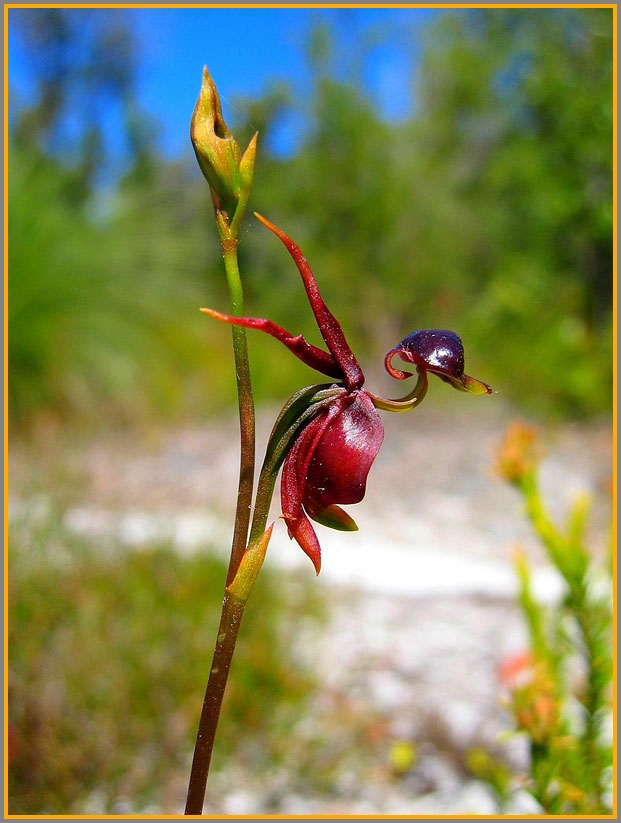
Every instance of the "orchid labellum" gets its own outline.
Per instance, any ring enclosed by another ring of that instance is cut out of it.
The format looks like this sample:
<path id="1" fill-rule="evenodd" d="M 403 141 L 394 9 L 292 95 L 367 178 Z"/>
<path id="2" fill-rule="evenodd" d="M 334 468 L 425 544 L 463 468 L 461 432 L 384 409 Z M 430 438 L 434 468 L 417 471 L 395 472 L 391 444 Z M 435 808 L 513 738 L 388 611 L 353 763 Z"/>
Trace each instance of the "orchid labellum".
<path id="1" fill-rule="evenodd" d="M 409 395 L 397 400 L 379 398 L 363 388 L 364 375 L 346 340 L 340 325 L 324 303 L 309 265 L 299 247 L 283 232 L 257 213 L 256 217 L 282 241 L 298 268 L 327 351 L 310 344 L 300 335 L 294 335 L 269 320 L 227 315 L 208 309 L 201 310 L 224 322 L 262 331 L 278 339 L 303 362 L 337 382 L 310 387 L 295 394 L 285 406 L 272 432 L 266 458 L 275 473 L 282 465 L 281 494 L 282 514 L 290 535 L 310 558 L 319 574 L 321 563 L 321 548 L 310 519 L 335 529 L 357 530 L 356 524 L 340 506 L 360 502 L 365 494 L 368 473 L 383 442 L 384 430 L 377 410 L 406 411 L 420 404 L 428 388 L 428 374 L 432 373 L 460 390 L 476 394 L 490 394 L 492 390 L 488 385 L 464 374 L 464 355 L 461 340 L 454 332 L 442 330 L 423 330 L 412 333 L 387 354 L 385 361 L 386 370 L 396 379 L 405 380 L 413 373 L 396 369 L 391 362 L 396 356 L 415 367 L 418 381 Z"/>

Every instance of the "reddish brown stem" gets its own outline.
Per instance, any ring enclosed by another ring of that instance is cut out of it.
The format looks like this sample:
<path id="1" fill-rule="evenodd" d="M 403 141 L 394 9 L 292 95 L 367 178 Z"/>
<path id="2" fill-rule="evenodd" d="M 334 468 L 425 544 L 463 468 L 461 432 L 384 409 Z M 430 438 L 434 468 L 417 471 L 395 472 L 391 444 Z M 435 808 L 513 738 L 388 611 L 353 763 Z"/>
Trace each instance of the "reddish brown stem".
<path id="1" fill-rule="evenodd" d="M 209 678 L 204 698 L 192 765 L 185 811 L 186 815 L 202 815 L 209 768 L 222 702 L 245 604 L 238 601 L 225 594 L 220 624 Z"/>

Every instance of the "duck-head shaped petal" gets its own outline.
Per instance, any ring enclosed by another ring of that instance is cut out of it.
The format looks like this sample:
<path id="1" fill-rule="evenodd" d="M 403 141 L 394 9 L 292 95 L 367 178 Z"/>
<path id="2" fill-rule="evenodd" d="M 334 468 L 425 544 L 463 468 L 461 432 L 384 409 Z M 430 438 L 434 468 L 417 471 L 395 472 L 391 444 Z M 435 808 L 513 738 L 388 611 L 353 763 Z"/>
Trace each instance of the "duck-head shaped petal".
<path id="1" fill-rule="evenodd" d="M 386 370 L 396 379 L 405 379 L 411 374 L 392 367 L 392 358 L 397 355 L 406 362 L 414 364 L 419 372 L 431 372 L 459 390 L 475 394 L 492 394 L 490 385 L 464 374 L 464 352 L 461 338 L 455 333 L 448 330 L 419 330 L 409 335 L 387 354 L 385 361 Z"/>

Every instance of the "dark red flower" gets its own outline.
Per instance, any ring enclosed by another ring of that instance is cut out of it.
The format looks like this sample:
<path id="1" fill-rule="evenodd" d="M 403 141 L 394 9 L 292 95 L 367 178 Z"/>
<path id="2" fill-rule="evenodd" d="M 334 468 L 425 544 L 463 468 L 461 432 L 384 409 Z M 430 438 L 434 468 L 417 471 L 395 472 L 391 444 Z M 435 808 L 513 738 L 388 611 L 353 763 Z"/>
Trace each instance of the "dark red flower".
<path id="1" fill-rule="evenodd" d="M 318 574 L 320 569 L 321 553 L 319 542 L 308 517 L 326 526 L 342 530 L 357 530 L 356 522 L 336 504 L 352 504 L 360 502 L 365 495 L 367 476 L 384 438 L 384 429 L 378 413 L 368 393 L 359 388 L 349 392 L 345 391 L 326 408 L 319 412 L 301 432 L 288 452 L 283 465 L 281 484 L 282 511 L 290 536 L 295 539 L 311 559 Z"/>
<path id="2" fill-rule="evenodd" d="M 364 375 L 344 336 L 342 329 L 323 301 L 308 263 L 295 243 L 279 229 L 258 214 L 257 218 L 281 239 L 292 257 L 302 277 L 309 301 L 328 351 L 309 344 L 301 335 L 294 335 L 269 320 L 225 315 L 210 309 L 202 309 L 208 314 L 225 322 L 263 331 L 278 339 L 306 364 L 340 382 L 311 388 L 295 395 L 285 409 L 273 431 L 267 453 L 281 455 L 272 461 L 275 471 L 282 464 L 281 493 L 282 512 L 290 537 L 294 538 L 312 561 L 318 574 L 321 566 L 321 549 L 310 519 L 335 529 L 357 530 L 356 522 L 339 506 L 361 502 L 365 494 L 367 476 L 383 441 L 384 432 L 377 408 L 393 411 L 409 410 L 419 404 L 427 391 L 427 372 L 432 372 L 461 390 L 477 393 L 491 393 L 489 386 L 464 374 L 463 346 L 454 332 L 430 330 L 415 332 L 406 338 L 386 356 L 385 365 L 390 374 L 400 380 L 410 377 L 412 373 L 393 369 L 391 361 L 395 354 L 416 366 L 418 380 L 411 393 L 398 400 L 382 399 L 363 389 Z M 299 414 L 297 420 L 289 421 L 290 414 Z"/>

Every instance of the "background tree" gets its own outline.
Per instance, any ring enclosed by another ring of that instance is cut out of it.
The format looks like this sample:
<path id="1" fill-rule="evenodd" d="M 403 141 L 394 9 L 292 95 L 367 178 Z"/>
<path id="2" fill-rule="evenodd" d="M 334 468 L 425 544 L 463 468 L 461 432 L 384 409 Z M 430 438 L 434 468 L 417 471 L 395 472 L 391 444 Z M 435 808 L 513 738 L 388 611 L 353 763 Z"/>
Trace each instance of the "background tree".
<path id="1" fill-rule="evenodd" d="M 412 125 L 412 141 L 421 148 L 419 169 L 425 190 L 431 195 L 424 210 L 429 218 L 425 233 L 434 252 L 429 265 L 439 268 L 466 310 L 468 324 L 479 343 L 502 338 L 503 362 L 495 364 L 522 388 L 548 396 L 547 404 L 571 413 L 606 407 L 610 384 L 610 337 L 612 302 L 612 172 L 611 168 L 612 32 L 609 10 L 485 10 L 442 18 L 432 30 L 428 53 L 421 72 L 421 112 Z"/>
<path id="2" fill-rule="evenodd" d="M 90 427 L 107 422 L 142 422 L 155 414 L 181 413 L 197 393 L 193 387 L 207 366 L 202 343 L 206 325 L 197 310 L 209 288 L 205 276 L 210 251 L 201 240 L 199 217 L 203 206 L 191 177 L 180 163 L 163 163 L 157 155 L 151 120 L 138 109 L 134 89 L 137 53 L 126 15 L 114 10 L 33 9 L 12 11 L 16 35 L 24 39 L 32 63 L 35 91 L 28 105 L 13 97 L 10 125 L 9 205 L 9 394 L 12 425 L 29 428 L 43 412 L 47 419 L 79 419 Z M 123 145 L 115 145 L 105 131 L 103 111 L 119 112 Z"/>
<path id="3" fill-rule="evenodd" d="M 338 81 L 316 68 L 311 100 L 312 122 L 298 155 L 284 163 L 272 158 L 291 185 L 278 196 L 281 220 L 300 238 L 344 319 L 363 347 L 383 349 L 413 325 L 458 327 L 502 392 L 540 410 L 580 416 L 610 408 L 612 288 L 612 34 L 610 10 L 480 10 L 442 14 L 427 30 L 426 45 L 416 89 L 417 111 L 404 125 L 382 122 L 358 84 Z M 323 36 L 319 46 L 322 65 L 329 65 L 330 37 Z M 261 202 L 270 201 L 258 178 Z M 321 204 L 310 212 L 307 203 Z"/>

